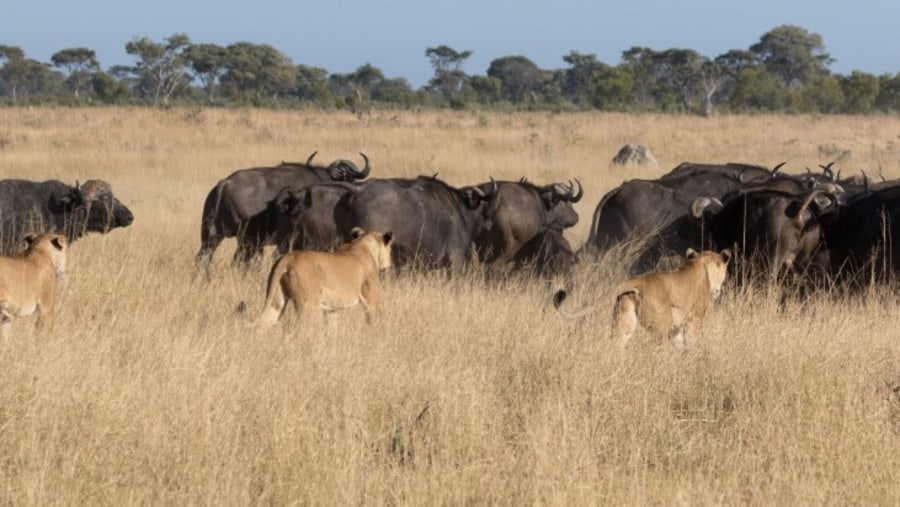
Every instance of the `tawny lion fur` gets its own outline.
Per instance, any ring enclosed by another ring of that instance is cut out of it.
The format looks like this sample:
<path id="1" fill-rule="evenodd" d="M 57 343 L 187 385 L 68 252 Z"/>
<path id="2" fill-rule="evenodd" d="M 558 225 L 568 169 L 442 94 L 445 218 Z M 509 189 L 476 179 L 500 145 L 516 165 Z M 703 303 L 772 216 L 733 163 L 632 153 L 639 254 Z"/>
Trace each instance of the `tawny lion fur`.
<path id="1" fill-rule="evenodd" d="M 362 305 L 369 320 L 376 315 L 380 291 L 379 271 L 392 267 L 391 254 L 392 234 L 353 228 L 354 239 L 334 252 L 300 251 L 290 252 L 279 259 L 270 272 L 267 286 L 265 307 L 258 321 L 263 325 L 271 325 L 278 321 L 290 301 L 295 309 L 304 320 L 322 317 L 325 312 Z"/>
<path id="2" fill-rule="evenodd" d="M 9 337 L 11 324 L 14 318 L 37 314 L 36 325 L 38 329 L 52 330 L 55 309 L 61 290 L 60 277 L 65 273 L 68 242 L 65 235 L 47 233 L 39 235 L 30 234 L 25 238 L 28 243 L 26 250 L 18 256 L 0 256 L 0 333 L 5 338 Z"/>
<path id="3" fill-rule="evenodd" d="M 614 333 L 626 347 L 640 324 L 662 339 L 669 338 L 676 346 L 683 346 L 686 333 L 690 324 L 704 316 L 711 301 L 718 298 L 727 273 L 727 264 L 731 256 L 730 250 L 724 250 L 720 253 L 709 251 L 700 253 L 688 248 L 685 263 L 675 271 L 646 273 L 619 284 L 614 290 L 582 310 L 572 313 L 565 312 L 560 306 L 567 296 L 563 289 L 554 295 L 554 306 L 564 317 L 577 318 L 593 311 L 600 307 L 613 307 L 612 325 Z"/>

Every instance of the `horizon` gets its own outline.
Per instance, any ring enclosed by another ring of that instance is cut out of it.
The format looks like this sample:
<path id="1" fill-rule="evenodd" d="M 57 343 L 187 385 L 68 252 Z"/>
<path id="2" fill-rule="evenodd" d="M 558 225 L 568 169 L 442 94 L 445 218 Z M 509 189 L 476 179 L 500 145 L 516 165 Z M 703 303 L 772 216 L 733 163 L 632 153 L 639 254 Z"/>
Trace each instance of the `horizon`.
<path id="1" fill-rule="evenodd" d="M 0 28 L 7 38 L 0 43 L 20 47 L 28 58 L 48 63 L 52 54 L 63 49 L 82 47 L 94 50 L 104 71 L 115 65 L 133 65 L 136 59 L 125 52 L 125 43 L 145 36 L 157 42 L 177 33 L 184 33 L 195 43 L 211 43 L 223 46 L 242 41 L 272 46 L 297 64 L 323 68 L 330 74 L 349 73 L 367 63 L 381 70 L 387 79 L 404 78 L 417 90 L 435 74 L 424 51 L 444 44 L 458 51 L 473 51 L 461 68 L 469 75 L 485 75 L 491 61 L 508 56 L 524 56 L 546 71 L 568 67 L 563 58 L 571 51 L 596 55 L 598 60 L 614 67 L 620 63 L 622 52 L 637 45 L 659 51 L 674 48 L 692 49 L 711 59 L 732 49 L 747 49 L 769 31 L 780 25 L 795 25 L 822 36 L 825 50 L 835 61 L 828 66 L 833 73 L 846 75 L 855 70 L 875 75 L 896 74 L 900 69 L 892 50 L 893 20 L 900 18 L 900 7 L 883 0 L 868 0 L 851 4 L 831 0 L 813 9 L 766 0 L 749 5 L 707 0 L 687 0 L 676 5 L 657 0 L 621 5 L 587 5 L 571 0 L 562 0 L 554 3 L 501 1 L 486 3 L 463 0 L 450 11 L 406 0 L 379 6 L 360 1 L 320 4 L 275 0 L 260 2 L 253 8 L 264 16 L 247 16 L 241 5 L 228 1 L 211 10 L 198 2 L 158 1 L 151 5 L 128 6 L 108 0 L 89 0 L 76 5 L 59 0 L 37 0 L 24 8 L 5 13 Z"/>

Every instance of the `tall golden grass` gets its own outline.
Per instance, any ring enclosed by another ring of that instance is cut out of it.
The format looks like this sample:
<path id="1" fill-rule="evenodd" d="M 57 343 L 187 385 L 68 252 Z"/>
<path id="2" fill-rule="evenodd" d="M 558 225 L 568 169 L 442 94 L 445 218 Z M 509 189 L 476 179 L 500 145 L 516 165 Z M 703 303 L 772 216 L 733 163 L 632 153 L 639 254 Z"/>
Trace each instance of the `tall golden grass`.
<path id="1" fill-rule="evenodd" d="M 840 168 L 900 176 L 900 117 L 730 116 L 710 119 L 651 115 L 388 112 L 359 117 L 341 113 L 244 110 L 0 109 L 0 170 L 4 178 L 106 179 L 136 216 L 133 226 L 82 239 L 72 246 L 64 296 L 53 333 L 36 334 L 27 318 L 14 323 L 12 339 L 0 345 L 0 496 L 8 504 L 576 504 L 900 504 L 900 364 L 895 287 L 881 288 L 853 300 L 829 293 L 781 306 L 774 288 L 730 290 L 692 334 L 685 352 L 643 338 L 624 353 L 610 337 L 608 315 L 602 311 L 580 322 L 565 321 L 549 308 L 550 294 L 563 283 L 522 279 L 485 283 L 475 275 L 448 279 L 439 273 L 386 275 L 380 319 L 368 326 L 359 310 L 336 314 L 326 325 L 309 325 L 290 315 L 273 331 L 261 332 L 235 316 L 235 305 L 246 300 L 251 318 L 261 309 L 269 255 L 245 275 L 230 268 L 231 240 L 216 255 L 212 282 L 193 278 L 203 198 L 216 182 L 238 168 L 304 159 L 315 149 L 321 161 L 370 155 L 375 177 L 438 174 L 454 185 L 525 176 L 538 183 L 579 177 L 587 192 L 576 208 L 583 220 L 567 234 L 576 247 L 586 240 L 591 214 L 602 194 L 627 178 L 656 176 L 683 161 L 744 161 L 800 172 L 842 156 Z M 619 257 L 583 260 L 570 283 L 574 305 L 595 298 L 624 274 Z M 648 144 L 660 163 L 655 167 L 610 167 L 609 160 L 627 141 Z"/>

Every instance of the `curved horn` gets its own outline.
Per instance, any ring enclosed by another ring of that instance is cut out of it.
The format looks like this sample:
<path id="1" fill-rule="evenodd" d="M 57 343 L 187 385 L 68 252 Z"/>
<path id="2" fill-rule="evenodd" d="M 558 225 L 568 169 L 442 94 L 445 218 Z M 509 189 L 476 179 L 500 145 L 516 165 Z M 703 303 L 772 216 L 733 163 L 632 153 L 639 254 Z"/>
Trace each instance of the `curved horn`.
<path id="1" fill-rule="evenodd" d="M 833 171 L 832 172 L 831 168 L 835 162 L 833 161 L 826 165 L 821 165 L 820 163 L 820 166 L 823 170 L 824 175 L 834 182 L 835 178 Z"/>
<path id="2" fill-rule="evenodd" d="M 317 153 L 317 150 L 313 152 L 312 153 L 308 158 L 306 162 L 307 167 L 308 166 L 311 165 L 312 162 Z"/>
<path id="3" fill-rule="evenodd" d="M 776 175 L 781 168 L 786 164 L 786 161 L 783 161 L 772 168 L 770 172 L 771 176 L 776 176 Z"/>
<path id="4" fill-rule="evenodd" d="M 357 179 L 365 179 L 369 174 L 371 169 L 369 159 L 364 153 L 360 152 L 361 157 L 365 160 L 365 164 L 364 168 L 360 171 L 356 170 L 356 168 L 354 165 L 351 169 Z"/>
<path id="5" fill-rule="evenodd" d="M 869 191 L 869 180 L 867 176 L 863 170 L 860 170 L 861 173 L 863 177 L 864 191 L 864 192 L 868 193 Z"/>
<path id="6" fill-rule="evenodd" d="M 573 194 L 572 190 L 574 190 L 570 184 L 569 201 L 573 203 L 578 203 L 584 194 L 583 187 L 580 182 L 576 177 L 574 180 L 579 190 Z"/>

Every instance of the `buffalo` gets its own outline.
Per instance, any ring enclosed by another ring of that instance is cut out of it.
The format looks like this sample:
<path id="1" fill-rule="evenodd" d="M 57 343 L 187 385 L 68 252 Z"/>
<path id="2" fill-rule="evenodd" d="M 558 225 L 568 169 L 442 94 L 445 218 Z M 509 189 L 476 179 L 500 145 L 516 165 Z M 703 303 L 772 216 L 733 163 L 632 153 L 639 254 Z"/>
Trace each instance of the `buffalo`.
<path id="1" fill-rule="evenodd" d="M 837 215 L 825 228 L 825 241 L 829 250 L 832 272 L 836 280 L 844 286 L 852 287 L 863 287 L 874 281 L 885 281 L 897 275 L 900 270 L 900 185 L 882 185 L 877 188 L 856 194 L 840 205 Z"/>
<path id="2" fill-rule="evenodd" d="M 473 239 L 481 233 L 485 227 L 484 208 L 497 187 L 489 186 L 486 190 L 478 186 L 456 188 L 435 177 L 421 176 L 414 179 L 395 178 L 367 180 L 354 192 L 349 193 L 336 204 L 335 215 L 338 219 L 338 228 L 345 242 L 350 238 L 352 228 L 357 226 L 367 230 L 388 230 L 393 232 L 393 247 L 394 265 L 398 267 L 410 265 L 423 268 L 445 267 L 457 272 L 466 265 L 472 250 Z"/>
<path id="3" fill-rule="evenodd" d="M 75 187 L 57 180 L 39 182 L 17 179 L 0 180 L 0 253 L 9 254 L 18 252 L 20 236 L 26 232 L 44 233 L 51 232 L 65 234 L 70 243 L 90 232 L 105 233 L 115 228 L 129 226 L 133 221 L 134 217 L 131 211 L 114 196 L 110 185 L 107 181 L 92 179 L 80 184 L 76 181 Z"/>
<path id="4" fill-rule="evenodd" d="M 357 184 L 342 182 L 319 182 L 300 189 L 285 188 L 271 201 L 269 212 L 273 214 L 276 225 L 273 241 L 276 244 L 280 255 L 290 250 L 311 250 L 328 251 L 342 242 L 341 234 L 338 228 L 338 203 L 349 193 L 355 192 L 358 188 Z"/>
<path id="5" fill-rule="evenodd" d="M 234 264 L 246 264 L 261 253 L 264 246 L 271 243 L 277 225 L 273 220 L 272 213 L 267 212 L 270 204 L 283 188 L 301 189 L 313 183 L 324 181 L 337 181 L 350 182 L 366 178 L 371 170 L 369 160 L 365 154 L 359 153 L 366 163 L 362 171 L 350 160 L 337 160 L 326 166 L 313 165 L 314 152 L 305 163 L 284 162 L 274 167 L 258 167 L 239 170 L 218 182 L 209 193 L 204 203 L 201 224 L 201 245 L 196 257 L 198 265 L 208 269 L 214 252 L 223 240 L 230 237 L 237 237 L 238 246 L 233 259 Z"/>
<path id="6" fill-rule="evenodd" d="M 835 194 L 818 189 L 801 194 L 769 189 L 763 189 L 740 193 L 722 203 L 716 203 L 716 210 L 706 215 L 704 203 L 695 202 L 692 208 L 693 217 L 705 219 L 704 228 L 714 249 L 730 248 L 748 269 L 746 274 L 752 278 L 757 278 L 759 274 L 768 279 L 776 279 L 789 272 L 809 274 L 817 276 L 828 272 L 827 255 L 823 243 L 823 224 L 830 220 L 828 215 L 834 213 L 838 202 Z"/>
<path id="7" fill-rule="evenodd" d="M 572 205 L 580 200 L 583 195 L 583 190 L 577 179 L 574 184 L 565 185 L 558 183 L 538 186 L 523 179 L 517 182 L 505 181 L 486 183 L 479 186 L 487 193 L 491 185 L 496 185 L 496 190 L 491 197 L 485 211 L 486 227 L 474 240 L 479 253 L 480 261 L 493 269 L 500 269 L 516 258 L 516 264 L 526 263 L 538 254 L 543 238 L 537 244 L 539 248 L 532 248 L 520 255 L 522 248 L 535 238 L 542 235 L 551 229 L 560 231 L 575 225 L 579 218 Z M 559 241 L 554 239 L 551 244 Z"/>

